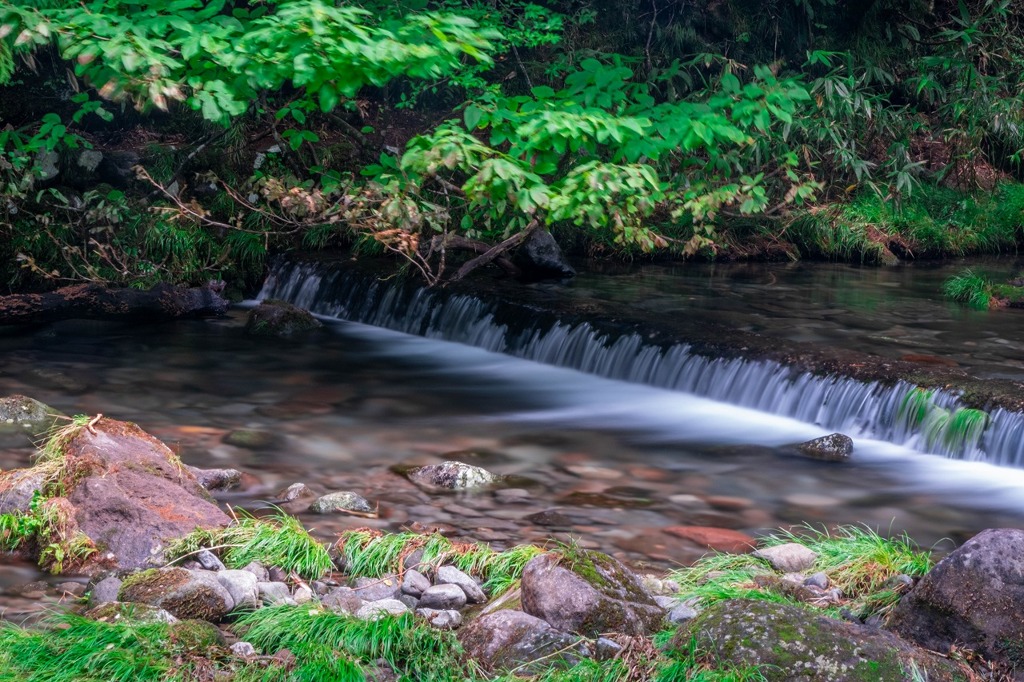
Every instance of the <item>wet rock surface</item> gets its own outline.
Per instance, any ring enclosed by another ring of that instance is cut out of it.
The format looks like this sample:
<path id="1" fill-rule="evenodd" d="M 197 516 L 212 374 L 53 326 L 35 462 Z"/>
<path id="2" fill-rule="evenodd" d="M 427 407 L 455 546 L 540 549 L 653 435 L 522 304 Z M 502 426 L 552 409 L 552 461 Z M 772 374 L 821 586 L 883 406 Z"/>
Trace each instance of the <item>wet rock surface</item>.
<path id="1" fill-rule="evenodd" d="M 850 459 L 854 448 L 852 438 L 840 433 L 835 433 L 814 439 L 790 447 L 790 449 L 802 456 L 824 462 L 844 462 Z"/>
<path id="2" fill-rule="evenodd" d="M 516 669 L 526 674 L 554 667 L 570 667 L 593 654 L 585 640 L 566 632 L 558 630 L 543 620 L 520 611 L 502 610 L 476 619 L 459 631 L 459 641 L 469 655 L 491 670 L 507 670 Z M 528 664 L 538 662 L 533 668 Z"/>
<path id="3" fill-rule="evenodd" d="M 254 336 L 271 337 L 289 339 L 306 335 L 322 328 L 323 324 L 307 311 L 285 302 L 277 300 L 265 300 L 250 311 L 246 326 L 247 333 Z"/>

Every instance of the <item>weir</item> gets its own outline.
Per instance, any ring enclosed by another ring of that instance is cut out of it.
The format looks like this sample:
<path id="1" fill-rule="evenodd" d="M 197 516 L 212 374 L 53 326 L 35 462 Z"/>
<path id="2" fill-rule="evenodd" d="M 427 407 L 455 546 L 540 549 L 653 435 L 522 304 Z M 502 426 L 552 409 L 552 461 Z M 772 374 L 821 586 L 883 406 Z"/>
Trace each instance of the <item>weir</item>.
<path id="1" fill-rule="evenodd" d="M 284 300 L 326 318 L 357 322 L 411 334 L 470 345 L 492 351 L 609 378 L 683 392 L 802 421 L 826 429 L 899 444 L 925 453 L 1019 468 L 1024 466 L 1024 415 L 1000 408 L 989 412 L 966 408 L 953 391 L 925 390 L 905 381 L 886 384 L 796 370 L 777 361 L 703 355 L 683 340 L 671 343 L 626 326 L 608 324 L 598 318 L 565 320 L 542 309 L 416 285 L 408 281 L 384 280 L 341 263 L 283 262 L 273 268 L 258 297 Z"/>

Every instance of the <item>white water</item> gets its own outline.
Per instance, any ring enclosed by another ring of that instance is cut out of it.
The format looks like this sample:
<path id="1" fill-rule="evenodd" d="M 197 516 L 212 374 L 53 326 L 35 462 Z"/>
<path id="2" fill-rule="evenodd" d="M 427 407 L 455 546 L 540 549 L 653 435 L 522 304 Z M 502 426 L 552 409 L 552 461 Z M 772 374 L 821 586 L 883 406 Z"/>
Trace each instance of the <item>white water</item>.
<path id="1" fill-rule="evenodd" d="M 651 344 L 635 332 L 611 338 L 586 322 L 572 325 L 559 322 L 548 324 L 526 320 L 518 330 L 496 322 L 497 310 L 490 304 L 469 296 L 440 294 L 424 288 L 410 290 L 345 270 L 322 270 L 320 265 L 290 264 L 279 268 L 267 281 L 259 297 L 284 299 L 326 318 L 348 320 L 430 338 L 451 341 L 606 378 L 666 389 L 660 400 L 669 405 L 678 394 L 697 396 L 789 419 L 820 432 L 840 431 L 878 442 L 886 442 L 922 452 L 1008 467 L 1024 467 L 1024 415 L 999 410 L 989 415 L 986 428 L 960 439 L 946 429 L 947 421 L 915 423 L 906 407 L 915 386 L 903 382 L 888 386 L 838 377 L 796 372 L 775 362 L 703 357 L 692 352 L 684 342 L 667 348 Z M 934 390 L 927 400 L 936 415 L 951 415 L 962 407 L 954 394 Z M 726 439 L 732 427 L 724 428 Z"/>

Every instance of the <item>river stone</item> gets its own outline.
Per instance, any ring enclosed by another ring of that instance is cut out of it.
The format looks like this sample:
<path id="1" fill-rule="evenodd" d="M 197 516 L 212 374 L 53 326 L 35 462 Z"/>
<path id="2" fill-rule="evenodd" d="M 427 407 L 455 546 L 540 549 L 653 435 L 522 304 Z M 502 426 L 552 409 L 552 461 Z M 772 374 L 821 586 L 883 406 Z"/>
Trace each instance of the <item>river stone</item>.
<path id="1" fill-rule="evenodd" d="M 806 608 L 761 600 L 736 599 L 716 603 L 678 631 L 670 648 L 703 650 L 713 652 L 715 663 L 726 662 L 740 667 L 755 666 L 768 682 L 906 682 L 910 677 L 909 672 L 916 667 L 929 682 L 952 682 L 966 679 L 956 665 L 932 653 L 908 644 L 893 634 L 879 629 L 817 615 Z"/>
<path id="2" fill-rule="evenodd" d="M 230 594 L 235 604 L 235 609 L 256 610 L 260 605 L 260 597 L 257 577 L 252 572 L 245 570 L 224 570 L 217 573 L 217 580 Z"/>
<path id="3" fill-rule="evenodd" d="M 30 442 L 45 434 L 52 426 L 59 425 L 58 420 L 64 414 L 41 402 L 26 396 L 16 394 L 0 398 L 0 435 L 13 434 L 24 434 L 18 439 Z"/>
<path id="4" fill-rule="evenodd" d="M 397 599 L 401 593 L 401 582 L 395 574 L 389 574 L 379 578 L 359 577 L 354 580 L 352 586 L 357 596 L 366 601 L 375 601 L 385 599 Z"/>
<path id="5" fill-rule="evenodd" d="M 292 595 L 292 597 L 298 605 L 308 603 L 313 600 L 314 594 L 312 588 L 304 584 L 300 584 L 295 589 Z"/>
<path id="6" fill-rule="evenodd" d="M 775 570 L 787 573 L 798 573 L 812 567 L 818 556 L 814 551 L 798 543 L 787 543 L 763 548 L 753 551 L 752 556 L 767 561 Z"/>
<path id="7" fill-rule="evenodd" d="M 222 561 L 212 552 L 207 549 L 203 549 L 195 554 L 195 559 L 203 569 L 211 571 L 224 571 L 226 568 Z"/>
<path id="8" fill-rule="evenodd" d="M 309 312 L 284 301 L 274 300 L 265 300 L 255 307 L 249 312 L 245 331 L 250 335 L 268 337 L 274 337 L 286 339 L 298 337 L 322 328 L 323 324 Z"/>
<path id="9" fill-rule="evenodd" d="M 459 609 L 466 605 L 467 601 L 466 595 L 462 588 L 453 584 L 441 584 L 432 586 L 423 592 L 419 599 L 419 607 L 441 610 Z"/>
<path id="10" fill-rule="evenodd" d="M 592 655 L 588 643 L 577 636 L 556 629 L 542 619 L 514 610 L 503 610 L 478 617 L 459 631 L 458 638 L 467 654 L 488 670 L 495 671 L 516 669 L 517 673 L 527 675 L 534 674 L 553 668 L 569 668 Z"/>
<path id="11" fill-rule="evenodd" d="M 270 580 L 269 576 L 269 572 L 263 565 L 255 561 L 253 561 L 240 569 L 251 573 L 256 577 L 258 582 L 267 582 Z"/>
<path id="12" fill-rule="evenodd" d="M 840 433 L 835 433 L 808 441 L 794 446 L 797 452 L 809 458 L 829 462 L 843 462 L 848 460 L 853 452 L 853 442 L 850 437 Z"/>
<path id="13" fill-rule="evenodd" d="M 283 604 L 287 604 L 296 605 L 288 586 L 285 582 L 271 581 L 269 582 L 257 582 L 258 595 L 261 602 L 268 605 Z"/>
<path id="14" fill-rule="evenodd" d="M 590 637 L 609 632 L 640 636 L 655 632 L 660 626 L 665 614 L 636 575 L 615 559 L 605 554 L 580 548 L 573 548 L 564 553 L 546 553 L 533 558 L 524 567 L 521 582 L 523 611 L 543 619 L 556 628 Z"/>
<path id="15" fill-rule="evenodd" d="M 242 474 L 239 470 L 230 468 L 208 469 L 203 469 L 186 465 L 185 468 L 189 470 L 203 488 L 209 491 L 225 491 L 230 490 L 240 484 L 242 478 Z"/>
<path id="16" fill-rule="evenodd" d="M 164 609 L 141 603 L 132 603 L 112 601 L 108 601 L 90 609 L 83 614 L 88 619 L 109 623 L 113 623 L 129 621 L 135 623 L 163 623 L 170 624 L 178 622 L 178 618 Z"/>
<path id="17" fill-rule="evenodd" d="M 292 484 L 285 489 L 279 492 L 275 497 L 282 502 L 292 502 L 302 498 L 311 498 L 316 496 L 316 493 L 305 484 L 300 482 L 297 482 Z"/>
<path id="18" fill-rule="evenodd" d="M 498 477 L 482 468 L 456 461 L 447 461 L 437 464 L 410 468 L 406 473 L 410 481 L 419 486 L 428 489 L 465 490 L 487 486 L 496 482 Z"/>
<path id="19" fill-rule="evenodd" d="M 234 655 L 241 658 L 248 658 L 253 657 L 257 654 L 255 647 L 251 643 L 244 641 L 239 641 L 232 644 L 229 648 Z"/>
<path id="20" fill-rule="evenodd" d="M 89 602 L 89 607 L 94 607 L 105 603 L 117 601 L 119 591 L 122 584 L 122 579 L 112 575 L 104 578 L 93 585 L 90 591 Z"/>
<path id="21" fill-rule="evenodd" d="M 118 594 L 118 600 L 126 602 L 134 602 L 163 608 L 179 619 L 196 619 L 217 622 L 234 608 L 235 604 L 230 594 L 221 584 L 214 573 L 203 571 L 191 571 L 180 568 L 163 568 L 146 570 L 128 577 L 123 583 Z"/>
<path id="22" fill-rule="evenodd" d="M 1024 559 L 1024 529 L 990 529 L 981 532 L 940 561 L 896 606 L 889 622 L 894 632 L 927 648 L 944 654 L 952 645 L 979 653 L 989 659 L 1024 668 Z"/>
<path id="23" fill-rule="evenodd" d="M 47 480 L 47 473 L 39 469 L 31 468 L 29 469 L 17 469 L 0 473 L 0 514 L 23 513 L 29 513 L 32 500 L 36 493 L 41 491 Z"/>
<path id="24" fill-rule="evenodd" d="M 439 610 L 427 608 L 417 608 L 415 613 L 424 619 L 432 626 L 439 629 L 450 630 L 458 628 L 462 623 L 462 615 L 456 610 Z"/>
<path id="25" fill-rule="evenodd" d="M 339 512 L 349 512 L 372 513 L 373 508 L 368 501 L 356 493 L 348 491 L 338 491 L 323 495 L 310 504 L 308 509 L 310 512 L 324 514 Z"/>
<path id="26" fill-rule="evenodd" d="M 440 567 L 435 574 L 435 584 L 452 584 L 457 585 L 465 592 L 467 599 L 470 603 L 482 603 L 487 601 L 487 597 L 482 589 L 473 578 L 455 567 L 450 565 Z"/>
<path id="27" fill-rule="evenodd" d="M 410 612 L 410 608 L 402 602 L 396 599 L 383 599 L 364 603 L 355 614 L 355 617 L 361 620 L 376 620 L 390 616 L 400 616 Z"/>
<path id="28" fill-rule="evenodd" d="M 90 428 L 82 428 L 70 438 L 64 448 L 66 470 L 75 475 L 64 483 L 77 526 L 94 542 L 106 549 L 102 556 L 119 568 L 137 568 L 164 562 L 163 553 L 166 542 L 186 535 L 198 528 L 224 527 L 232 520 L 211 501 L 207 492 L 168 447 L 133 424 L 107 419 L 101 419 Z"/>
<path id="29" fill-rule="evenodd" d="M 403 593 L 417 598 L 423 594 L 431 585 L 430 580 L 420 572 L 413 569 L 408 569 L 404 574 L 401 588 Z"/>
<path id="30" fill-rule="evenodd" d="M 226 434 L 223 439 L 223 443 L 241 448 L 252 450 L 271 450 L 279 448 L 283 445 L 284 439 L 278 434 L 268 431 L 253 429 L 237 429 Z"/>
<path id="31" fill-rule="evenodd" d="M 325 607 L 336 613 L 354 615 L 365 603 L 363 599 L 359 597 L 353 589 L 348 587 L 335 587 L 321 598 L 321 604 Z"/>

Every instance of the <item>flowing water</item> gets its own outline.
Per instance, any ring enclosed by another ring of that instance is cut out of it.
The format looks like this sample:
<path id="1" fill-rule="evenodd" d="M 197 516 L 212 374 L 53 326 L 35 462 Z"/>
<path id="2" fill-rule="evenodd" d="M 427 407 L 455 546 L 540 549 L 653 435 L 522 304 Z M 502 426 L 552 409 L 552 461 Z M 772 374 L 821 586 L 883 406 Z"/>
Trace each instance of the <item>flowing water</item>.
<path id="1" fill-rule="evenodd" d="M 838 380 L 795 376 L 780 366 L 689 357 L 685 346 L 656 348 L 627 333 L 615 339 L 579 326 L 509 324 L 468 297 L 452 297 L 443 310 L 424 292 L 400 293 L 388 284 L 353 280 L 339 290 L 340 275 L 310 269 L 279 271 L 264 292 L 309 305 L 325 316 L 328 332 L 300 343 L 279 343 L 245 336 L 243 309 L 222 320 L 148 326 L 69 322 L 0 338 L 0 392 L 25 393 L 69 413 L 96 413 L 136 422 L 172 446 L 189 465 L 237 468 L 251 475 L 244 489 L 220 497 L 226 503 L 257 508 L 294 481 L 359 492 L 379 506 L 379 518 L 302 516 L 324 538 L 346 527 L 438 528 L 453 535 L 506 545 L 576 538 L 635 563 L 661 568 L 691 561 L 704 550 L 664 530 L 692 524 L 759 533 L 790 524 L 864 524 L 890 533 L 907 532 L 927 547 L 946 538 L 958 541 L 985 527 L 1019 525 L 1024 519 L 1024 469 L 979 460 L 980 454 L 1007 453 L 1003 464 L 1014 464 L 1019 441 L 1005 428 L 998 444 L 991 429 L 950 458 L 924 452 L 941 449 L 895 417 L 904 388 L 890 389 Z M 934 290 L 948 270 L 873 270 L 827 266 L 759 266 L 723 272 L 720 268 L 642 268 L 537 287 L 552 296 L 616 300 L 663 315 L 703 315 L 770 335 L 858 348 L 896 357 L 905 353 L 927 353 L 951 359 L 987 376 L 1020 377 L 1024 353 L 1014 334 L 1022 312 L 970 313 L 942 302 Z M 458 458 L 510 476 L 512 489 L 448 495 L 422 493 L 394 471 L 396 467 Z M 793 457 L 781 446 L 815 437 L 841 426 L 855 435 L 855 457 L 847 464 L 831 465 Z M 0 603 L 13 617 L 39 603 L 10 587 L 35 577 L 29 566 L 0 565 L 0 588 L 10 588 Z M 278 435 L 261 449 L 239 448 L 223 441 L 235 429 L 260 429 Z M 28 444 L 8 443 L 0 451 L 0 467 L 25 466 L 32 451 Z"/>

